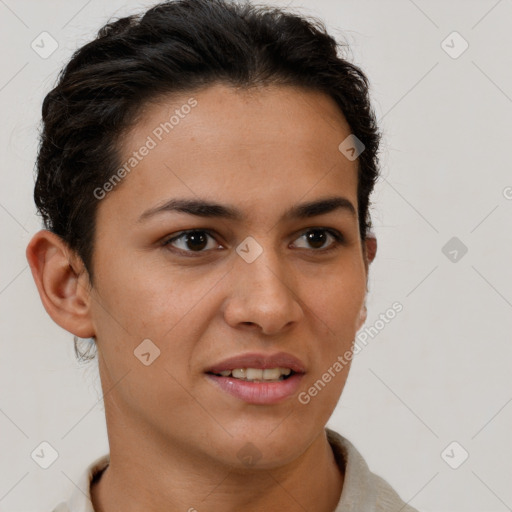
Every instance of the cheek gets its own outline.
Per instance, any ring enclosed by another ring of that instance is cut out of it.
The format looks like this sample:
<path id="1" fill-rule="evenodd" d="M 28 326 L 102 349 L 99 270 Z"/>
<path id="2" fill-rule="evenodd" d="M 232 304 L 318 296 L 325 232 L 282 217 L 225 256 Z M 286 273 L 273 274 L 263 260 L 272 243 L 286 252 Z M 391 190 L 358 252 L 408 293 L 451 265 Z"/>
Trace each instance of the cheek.
<path id="1" fill-rule="evenodd" d="M 115 268 L 101 276 L 98 298 L 105 310 L 111 314 L 111 318 L 106 318 L 107 322 L 113 319 L 117 321 L 119 327 L 127 329 L 134 336 L 158 336 L 169 329 L 193 307 L 194 296 L 196 300 L 202 290 L 196 281 L 188 284 L 182 283 L 184 277 L 176 276 L 169 272 L 165 273 L 140 263 L 123 266 L 120 260 Z"/>
<path id="2" fill-rule="evenodd" d="M 186 377 L 190 361 L 197 344 L 217 311 L 208 294 L 218 281 L 218 277 L 210 274 L 199 279 L 191 279 L 187 273 L 174 271 L 161 272 L 156 265 L 150 269 L 138 264 L 124 272 L 120 264 L 113 271 L 102 276 L 101 287 L 94 302 L 94 316 L 98 343 L 107 362 L 111 361 L 119 373 L 133 368 L 139 370 L 140 362 L 135 356 L 143 340 L 151 340 L 150 348 L 156 346 L 152 350 L 159 354 L 155 362 L 155 367 L 162 365 L 176 373 L 176 377 L 183 381 Z M 158 378 L 169 379 L 169 375 L 164 374 Z"/>
<path id="3" fill-rule="evenodd" d="M 333 272 L 320 280 L 312 278 L 303 289 L 308 290 L 305 299 L 307 305 L 315 315 L 320 323 L 324 323 L 329 334 L 343 337 L 354 335 L 358 328 L 358 324 L 366 293 L 366 284 L 364 272 L 353 266 L 351 271 Z"/>
<path id="4" fill-rule="evenodd" d="M 194 301 L 184 296 L 182 285 L 178 285 L 171 279 L 136 266 L 125 273 L 119 264 L 115 270 L 102 276 L 101 289 L 94 302 L 94 313 L 100 357 L 106 376 L 106 386 L 111 387 L 120 382 L 112 396 L 117 396 L 119 407 L 126 407 L 126 415 L 131 407 L 150 417 L 156 413 L 168 422 L 171 413 L 185 416 L 190 407 L 190 396 L 180 384 L 187 382 L 188 365 L 192 348 L 190 341 L 198 334 L 194 332 L 193 311 Z M 190 297 L 200 297 L 206 292 L 196 283 L 193 287 L 202 289 L 191 290 Z"/>

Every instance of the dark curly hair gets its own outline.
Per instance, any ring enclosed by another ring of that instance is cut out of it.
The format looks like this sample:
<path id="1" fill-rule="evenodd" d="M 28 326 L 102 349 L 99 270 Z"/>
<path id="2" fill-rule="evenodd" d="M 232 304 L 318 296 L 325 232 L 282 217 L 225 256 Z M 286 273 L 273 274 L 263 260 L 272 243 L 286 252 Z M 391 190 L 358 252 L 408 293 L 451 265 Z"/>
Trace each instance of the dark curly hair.
<path id="1" fill-rule="evenodd" d="M 160 3 L 141 14 L 122 18 L 104 25 L 95 39 L 77 50 L 59 75 L 56 87 L 46 95 L 42 108 L 43 125 L 38 155 L 34 200 L 46 228 L 61 237 L 82 259 L 92 285 L 94 279 L 92 261 L 98 199 L 93 191 L 107 182 L 120 166 L 120 146 L 123 136 L 135 123 L 145 104 L 166 95 L 195 90 L 219 82 L 239 88 L 273 84 L 297 86 L 326 93 L 336 101 L 355 136 L 364 144 L 365 149 L 359 157 L 358 193 L 360 236 L 364 241 L 371 226 L 369 198 L 378 175 L 378 149 L 380 138 L 368 93 L 368 80 L 361 70 L 340 55 L 345 46 L 329 35 L 321 22 L 276 8 L 221 0 L 175 0 Z"/>

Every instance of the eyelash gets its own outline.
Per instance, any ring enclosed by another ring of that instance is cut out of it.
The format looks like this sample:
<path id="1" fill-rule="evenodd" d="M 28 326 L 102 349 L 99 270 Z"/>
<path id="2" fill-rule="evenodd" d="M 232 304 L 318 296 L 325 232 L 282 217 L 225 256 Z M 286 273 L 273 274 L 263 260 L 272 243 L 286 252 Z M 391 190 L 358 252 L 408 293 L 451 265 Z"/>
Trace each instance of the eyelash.
<path id="1" fill-rule="evenodd" d="M 324 249 L 308 249 L 315 253 L 327 254 L 339 248 L 339 246 L 344 244 L 345 240 L 343 235 L 338 231 L 331 228 L 316 227 L 314 228 L 309 228 L 301 233 L 298 238 L 302 237 L 308 233 L 320 231 L 321 232 L 325 232 L 329 234 L 334 238 L 334 242 L 328 247 Z M 215 239 L 215 237 L 211 231 L 207 229 L 193 229 L 187 230 L 181 232 L 177 235 L 167 239 L 162 244 L 163 247 L 167 247 L 173 242 L 191 234 L 198 233 L 204 233 Z M 212 250 L 191 251 L 191 250 L 186 251 L 178 248 L 173 247 L 170 251 L 187 256 L 188 257 L 198 257 Z"/>

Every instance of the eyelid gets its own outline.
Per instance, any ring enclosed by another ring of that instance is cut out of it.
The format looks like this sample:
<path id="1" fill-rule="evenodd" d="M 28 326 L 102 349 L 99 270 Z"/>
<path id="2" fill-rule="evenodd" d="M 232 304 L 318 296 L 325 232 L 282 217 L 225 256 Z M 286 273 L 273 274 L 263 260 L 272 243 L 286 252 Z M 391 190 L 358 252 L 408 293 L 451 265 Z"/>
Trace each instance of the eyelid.
<path id="1" fill-rule="evenodd" d="M 169 245 L 173 242 L 183 237 L 188 234 L 199 232 L 200 233 L 204 233 L 208 236 L 214 239 L 219 245 L 223 245 L 217 241 L 215 232 L 209 229 L 203 228 L 193 228 L 191 229 L 185 230 L 178 232 L 163 240 L 162 244 L 163 248 Z M 199 256 L 207 254 L 214 250 L 219 250 L 217 249 L 212 249 L 200 251 L 195 251 L 185 250 L 172 246 L 171 251 L 186 255 Z"/>
<path id="2" fill-rule="evenodd" d="M 332 228 L 321 226 L 311 226 L 313 227 L 305 228 L 298 232 L 298 236 L 296 236 L 294 240 L 303 236 L 309 232 L 316 231 L 324 231 L 333 237 L 335 241 L 331 245 L 324 249 L 306 249 L 302 248 L 300 249 L 308 250 L 314 253 L 323 254 L 331 251 L 336 249 L 345 242 L 345 237 L 339 230 Z"/>
<path id="3" fill-rule="evenodd" d="M 294 234 L 294 241 L 312 231 L 324 231 L 334 238 L 334 242 L 326 248 L 322 249 L 315 249 L 299 248 L 313 253 L 324 254 L 336 249 L 345 242 L 345 237 L 339 230 L 332 228 L 321 226 L 313 226 L 304 228 Z M 191 228 L 193 229 L 183 230 L 167 238 L 162 242 L 162 246 L 165 247 L 188 234 L 199 232 L 204 233 L 216 240 L 219 245 L 222 245 L 216 239 L 218 235 L 210 229 L 204 228 Z M 197 251 L 184 250 L 173 246 L 171 251 L 190 256 L 199 256 L 207 254 L 219 249 L 213 249 Z"/>

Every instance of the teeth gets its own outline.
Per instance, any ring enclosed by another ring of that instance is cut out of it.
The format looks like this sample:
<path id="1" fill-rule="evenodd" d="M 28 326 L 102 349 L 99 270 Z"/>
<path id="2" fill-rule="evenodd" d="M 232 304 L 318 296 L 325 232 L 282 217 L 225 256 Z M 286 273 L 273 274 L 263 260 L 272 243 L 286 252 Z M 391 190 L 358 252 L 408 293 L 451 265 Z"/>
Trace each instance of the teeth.
<path id="1" fill-rule="evenodd" d="M 242 379 L 246 378 L 246 369 L 235 369 L 231 371 L 233 377 L 237 378 Z"/>
<path id="2" fill-rule="evenodd" d="M 275 368 L 271 369 L 264 369 L 262 372 L 262 376 L 263 380 L 276 380 L 280 378 L 281 374 L 281 372 L 279 368 Z"/>
<path id="3" fill-rule="evenodd" d="M 247 380 L 262 380 L 263 376 L 263 371 L 262 369 L 258 369 L 248 368 L 246 371 L 246 376 Z"/>
<path id="4" fill-rule="evenodd" d="M 277 381 L 282 380 L 282 376 L 287 376 L 291 374 L 291 368 L 286 368 L 278 367 L 276 368 L 267 369 L 245 368 L 241 368 L 230 370 L 226 370 L 219 372 L 219 375 L 226 377 L 231 376 L 238 379 L 252 381 Z"/>

